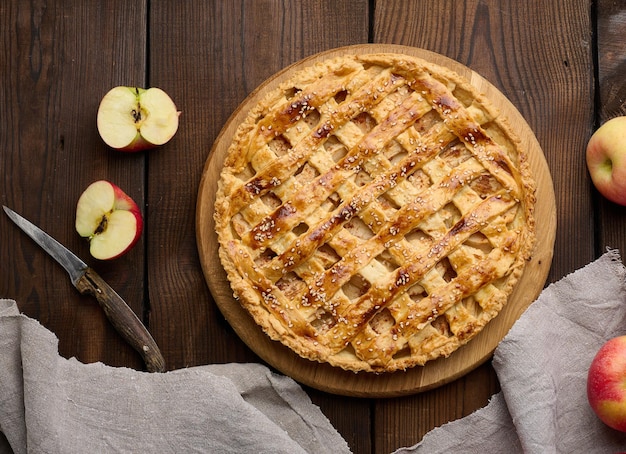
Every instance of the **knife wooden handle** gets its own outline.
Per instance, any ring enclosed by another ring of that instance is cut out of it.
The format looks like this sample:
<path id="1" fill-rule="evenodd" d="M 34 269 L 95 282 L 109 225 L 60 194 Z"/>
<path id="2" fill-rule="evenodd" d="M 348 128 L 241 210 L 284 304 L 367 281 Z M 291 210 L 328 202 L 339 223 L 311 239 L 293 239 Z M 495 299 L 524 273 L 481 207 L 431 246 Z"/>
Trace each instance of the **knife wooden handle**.
<path id="1" fill-rule="evenodd" d="M 76 287 L 81 294 L 89 294 L 95 297 L 103 309 L 108 319 L 125 341 L 135 349 L 143 358 L 149 372 L 163 372 L 165 368 L 165 361 L 156 343 L 146 328 L 127 304 L 93 269 L 88 268 L 84 274 L 76 283 Z"/>

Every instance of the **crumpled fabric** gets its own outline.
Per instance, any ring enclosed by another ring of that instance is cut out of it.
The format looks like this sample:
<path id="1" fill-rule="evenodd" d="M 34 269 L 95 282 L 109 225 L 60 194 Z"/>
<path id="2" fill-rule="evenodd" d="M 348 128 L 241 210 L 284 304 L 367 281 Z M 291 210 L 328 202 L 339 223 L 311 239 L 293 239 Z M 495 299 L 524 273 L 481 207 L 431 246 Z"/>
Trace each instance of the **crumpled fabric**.
<path id="1" fill-rule="evenodd" d="M 612 429 L 602 423 L 593 412 L 587 401 L 586 386 L 588 369 L 593 358 L 603 343 L 611 338 L 626 334 L 626 270 L 617 251 L 611 250 L 581 269 L 548 286 L 515 324 L 498 346 L 494 354 L 493 365 L 501 385 L 501 391 L 491 398 L 487 406 L 465 417 L 431 430 L 417 445 L 397 450 L 396 453 L 426 453 L 430 454 L 455 452 L 472 453 L 576 453 L 597 454 L 616 453 L 626 450 L 626 434 Z"/>
<path id="2" fill-rule="evenodd" d="M 36 321 L 20 313 L 14 300 L 0 300 L 0 452 L 29 453 L 161 453 L 243 453 L 350 453 L 347 444 L 319 409 L 293 379 L 273 373 L 262 364 L 234 364 L 199 366 L 158 374 L 106 366 L 102 363 L 84 364 L 75 359 L 65 359 L 58 355 L 58 338 Z"/>
<path id="3" fill-rule="evenodd" d="M 349 452 L 348 445 L 292 379 L 274 374 L 260 364 L 210 365 L 156 374 L 62 359 L 58 354 L 56 337 L 35 321 L 19 314 L 14 301 L 0 299 L 0 436 L 0 454 L 10 448 L 17 453 L 132 452 L 183 452 L 336 453 Z M 497 348 L 492 361 L 502 388 L 483 409 L 430 431 L 416 446 L 397 449 L 396 453 L 589 453 L 614 453 L 626 450 L 626 435 L 605 426 L 590 409 L 586 396 L 586 372 L 597 351 L 606 340 L 626 333 L 626 271 L 617 251 L 609 251 L 597 260 L 547 287 L 516 323 Z"/>

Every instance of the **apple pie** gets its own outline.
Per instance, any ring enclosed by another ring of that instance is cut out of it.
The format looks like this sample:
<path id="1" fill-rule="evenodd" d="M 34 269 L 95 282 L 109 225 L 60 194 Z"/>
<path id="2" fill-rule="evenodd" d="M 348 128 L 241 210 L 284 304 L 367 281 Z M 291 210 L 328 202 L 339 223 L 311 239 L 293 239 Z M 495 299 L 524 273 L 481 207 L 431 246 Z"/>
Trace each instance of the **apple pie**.
<path id="1" fill-rule="evenodd" d="M 251 109 L 234 134 L 218 184 L 214 214 L 220 257 L 235 297 L 270 338 L 287 346 L 302 357 L 354 371 L 385 372 L 404 370 L 450 354 L 474 337 L 504 306 L 531 255 L 535 239 L 534 217 L 535 185 L 525 153 L 510 126 L 489 101 L 457 73 L 418 58 L 400 54 L 346 55 L 311 64 L 270 92 Z"/>

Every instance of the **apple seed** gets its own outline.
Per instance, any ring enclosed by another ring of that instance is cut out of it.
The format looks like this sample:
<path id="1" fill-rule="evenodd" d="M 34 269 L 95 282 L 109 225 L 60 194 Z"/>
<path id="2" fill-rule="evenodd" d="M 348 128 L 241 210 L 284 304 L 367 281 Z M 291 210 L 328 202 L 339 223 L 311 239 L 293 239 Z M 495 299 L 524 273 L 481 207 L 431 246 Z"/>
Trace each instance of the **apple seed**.
<path id="1" fill-rule="evenodd" d="M 131 115 L 133 116 L 135 123 L 137 123 L 141 121 L 141 110 L 139 105 L 139 109 L 134 109 L 131 111 Z"/>
<path id="2" fill-rule="evenodd" d="M 103 215 L 99 224 L 97 228 L 95 229 L 94 234 L 96 235 L 101 233 L 105 231 L 107 227 L 108 221 L 108 219 L 106 215 Z"/>

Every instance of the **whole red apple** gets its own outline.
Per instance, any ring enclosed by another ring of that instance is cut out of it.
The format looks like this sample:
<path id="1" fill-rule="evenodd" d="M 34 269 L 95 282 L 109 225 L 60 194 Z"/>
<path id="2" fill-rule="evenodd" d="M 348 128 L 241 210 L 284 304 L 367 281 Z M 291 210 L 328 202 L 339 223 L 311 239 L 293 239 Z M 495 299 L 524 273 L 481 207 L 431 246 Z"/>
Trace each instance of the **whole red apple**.
<path id="1" fill-rule="evenodd" d="M 587 394 L 588 400 L 593 410 L 604 423 L 611 427 L 620 431 L 626 432 L 626 335 L 610 339 L 598 351 L 592 362 L 588 372 L 587 385 Z"/>
<path id="2" fill-rule="evenodd" d="M 626 206 L 626 116 L 620 116 L 611 119 L 605 123 L 593 134 L 588 143 L 586 151 L 586 158 L 588 169 L 594 185 L 603 196 L 615 203 Z"/>

